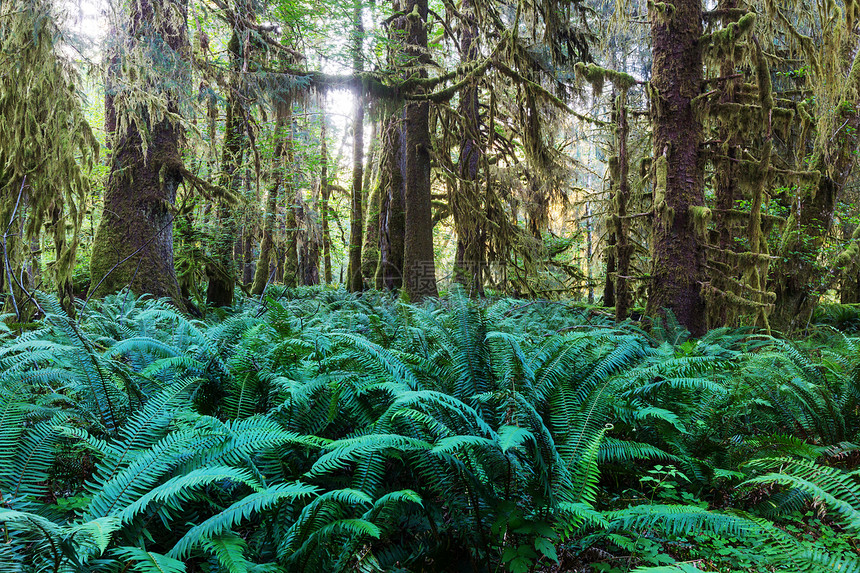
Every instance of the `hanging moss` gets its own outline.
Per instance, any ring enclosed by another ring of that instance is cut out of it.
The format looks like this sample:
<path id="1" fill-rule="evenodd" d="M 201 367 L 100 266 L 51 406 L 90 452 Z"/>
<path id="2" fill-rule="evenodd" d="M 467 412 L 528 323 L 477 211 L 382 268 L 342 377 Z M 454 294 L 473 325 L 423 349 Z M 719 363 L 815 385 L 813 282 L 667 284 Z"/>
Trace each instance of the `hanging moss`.
<path id="1" fill-rule="evenodd" d="M 674 220 L 674 209 L 668 206 L 666 199 L 666 195 L 668 180 L 668 161 L 666 155 L 661 155 L 655 162 L 654 212 L 660 215 L 658 219 L 667 230 L 672 227 Z"/>
<path id="2" fill-rule="evenodd" d="M 675 7 L 673 4 L 664 2 L 655 2 L 649 1 L 648 3 L 650 16 L 657 19 L 664 24 L 668 23 L 675 11 Z"/>
<path id="3" fill-rule="evenodd" d="M 597 94 L 601 93 L 605 81 L 609 81 L 619 90 L 626 90 L 636 84 L 636 80 L 630 75 L 626 73 L 601 67 L 594 64 L 587 64 L 579 61 L 575 66 L 577 76 L 589 83 Z"/>
<path id="4" fill-rule="evenodd" d="M 755 13 L 747 13 L 736 22 L 732 22 L 723 28 L 712 33 L 703 35 L 699 41 L 704 51 L 703 56 L 707 59 L 716 62 L 726 59 L 733 60 L 739 59 L 737 52 L 739 48 L 743 50 L 742 40 L 753 30 L 756 19 Z"/>
<path id="5" fill-rule="evenodd" d="M 769 66 L 758 41 L 755 41 L 754 60 L 756 68 L 756 78 L 758 83 L 759 99 L 762 110 L 766 113 L 772 109 L 774 105 L 770 72 Z"/>
<path id="6" fill-rule="evenodd" d="M 712 211 L 708 207 L 691 205 L 688 209 L 688 211 L 694 230 L 703 240 L 707 239 L 708 226 L 712 217 Z"/>

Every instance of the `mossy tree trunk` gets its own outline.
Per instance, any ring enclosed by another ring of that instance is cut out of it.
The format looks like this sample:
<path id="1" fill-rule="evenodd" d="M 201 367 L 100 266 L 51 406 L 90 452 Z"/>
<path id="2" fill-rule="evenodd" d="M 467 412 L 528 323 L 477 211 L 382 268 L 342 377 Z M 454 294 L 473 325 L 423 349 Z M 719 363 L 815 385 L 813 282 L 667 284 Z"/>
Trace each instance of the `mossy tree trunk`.
<path id="1" fill-rule="evenodd" d="M 379 137 L 377 133 L 377 122 L 373 122 L 371 126 L 370 141 L 370 149 L 365 168 L 365 174 L 363 186 L 364 190 L 370 190 L 365 217 L 365 227 L 362 250 L 362 278 L 370 285 L 374 284 L 375 271 L 378 266 L 379 254 L 379 222 L 381 199 L 381 189 L 378 178 L 379 148 Z"/>
<path id="2" fill-rule="evenodd" d="M 348 248 L 349 252 L 349 259 L 347 273 L 347 289 L 351 292 L 358 292 L 364 289 L 363 279 L 361 270 L 363 234 L 363 199 L 364 123 L 364 95 L 359 87 L 355 94 L 355 109 L 353 117 L 353 162 L 351 196 L 350 236 Z M 363 68 L 362 49 L 363 37 L 362 13 L 360 0 L 354 0 L 353 17 L 352 49 L 353 53 L 353 69 L 355 73 L 361 72 Z"/>
<path id="3" fill-rule="evenodd" d="M 178 122 L 165 118 L 154 124 L 144 126 L 149 134 L 143 135 L 137 122 L 116 121 L 129 111 L 114 107 L 113 95 L 109 92 L 106 97 L 106 126 L 118 128 L 110 136 L 113 143 L 110 171 L 106 187 L 103 215 L 94 241 L 91 262 L 91 293 L 97 295 L 113 292 L 127 286 L 134 292 L 170 298 L 177 306 L 182 306 L 174 265 L 173 242 L 173 216 L 170 211 L 183 175 L 180 149 L 183 133 Z M 185 60 L 190 52 L 187 30 L 187 4 L 185 0 L 141 0 L 131 5 L 129 41 L 134 44 L 146 42 L 155 45 L 161 44 Z M 168 101 L 168 110 L 174 114 L 179 114 L 178 101 Z M 173 81 L 190 80 L 183 69 Z M 109 66 L 109 73 L 118 73 L 118 66 Z"/>
<path id="4" fill-rule="evenodd" d="M 613 201 L 615 207 L 614 224 L 615 248 L 617 269 L 614 284 L 615 317 L 618 322 L 627 319 L 632 301 L 632 295 L 630 285 L 630 276 L 631 260 L 634 248 L 630 241 L 630 220 L 627 216 L 627 207 L 630 199 L 628 141 L 629 128 L 627 112 L 627 90 L 621 90 L 614 103 L 617 153 L 614 172 L 616 185 Z"/>
<path id="5" fill-rule="evenodd" d="M 730 128 L 729 122 L 724 120 L 718 131 L 726 160 L 720 161 L 715 159 L 715 219 L 718 236 L 718 250 L 715 257 L 716 264 L 724 269 L 731 269 L 734 264 L 729 254 L 735 251 L 735 243 L 729 214 L 735 207 L 735 201 L 739 195 L 738 182 L 740 177 L 738 163 L 738 156 L 742 142 L 738 134 Z M 735 77 L 736 63 L 730 52 L 720 64 L 720 76 L 725 78 L 719 100 L 721 104 L 733 104 L 737 101 L 735 95 L 738 88 L 743 82 L 742 77 Z M 714 304 L 710 311 L 710 322 L 712 326 L 728 325 L 734 318 L 736 311 L 731 304 Z M 739 18 L 736 14 L 737 0 L 726 0 L 720 3 L 719 7 L 726 15 L 721 19 L 724 29 Z M 711 272 L 711 283 L 718 289 L 724 292 L 728 292 L 734 289 L 722 272 Z"/>
<path id="6" fill-rule="evenodd" d="M 416 302 L 427 296 L 438 296 L 435 273 L 431 195 L 431 145 L 429 129 L 429 103 L 425 101 L 411 101 L 404 106 L 404 126 L 405 192 L 404 251 L 405 293 L 410 301 Z M 424 79 L 428 76 L 426 66 L 429 62 L 427 25 L 428 7 L 427 0 L 409 0 L 405 3 L 406 23 L 406 54 L 414 66 L 420 66 L 417 74 Z"/>
<path id="7" fill-rule="evenodd" d="M 403 171 L 403 141 L 404 137 L 401 118 L 393 115 L 384 124 L 381 135 L 382 140 L 379 172 L 380 203 L 379 216 L 379 257 L 374 281 L 376 289 L 401 289 L 403 282 L 403 267 L 405 208 L 405 193 Z"/>
<path id="8" fill-rule="evenodd" d="M 289 135 L 287 130 L 291 119 L 291 103 L 278 107 L 276 126 L 276 141 L 273 160 L 273 180 L 269 189 L 263 223 L 259 257 L 256 265 L 253 282 L 250 291 L 252 295 L 258 296 L 262 294 L 274 275 L 270 265 L 273 252 L 274 238 L 274 226 L 278 211 L 278 198 L 280 189 L 284 186 L 284 158 L 285 146 L 288 145 L 285 141 Z"/>
<path id="9" fill-rule="evenodd" d="M 819 124 L 829 126 L 825 133 L 819 134 L 809 164 L 811 170 L 821 173 L 817 184 L 801 186 L 798 197 L 792 201 L 792 210 L 776 251 L 776 264 L 770 280 L 776 299 L 771 321 L 773 327 L 784 332 L 791 332 L 806 324 L 819 298 L 829 286 L 836 273 L 823 261 L 822 250 L 826 236 L 831 227 L 838 194 L 848 181 L 856 165 L 856 155 L 860 138 L 860 59 L 855 51 L 859 35 L 852 15 L 846 21 L 846 36 L 845 78 L 838 78 L 840 104 L 834 109 L 824 112 L 835 114 Z M 847 251 L 840 254 L 839 259 L 849 255 L 856 259 L 856 247 L 853 240 Z"/>
<path id="10" fill-rule="evenodd" d="M 459 161 L 459 180 L 453 188 L 455 192 L 451 200 L 451 206 L 457 238 L 454 268 L 454 280 L 462 284 L 471 296 L 482 296 L 484 292 L 484 269 L 486 265 L 486 228 L 484 216 L 484 202 L 481 195 L 478 175 L 484 152 L 480 131 L 480 116 L 478 80 L 473 78 L 460 93 L 460 113 L 462 125 Z M 460 37 L 460 53 L 465 62 L 475 62 L 478 58 L 478 27 L 472 0 L 464 0 L 461 10 L 463 16 Z"/>
<path id="11" fill-rule="evenodd" d="M 702 335 L 706 329 L 705 303 L 701 293 L 705 267 L 705 253 L 702 242 L 694 228 L 692 209 L 704 205 L 703 176 L 699 158 L 699 147 L 702 137 L 702 126 L 693 109 L 692 101 L 700 92 L 703 74 L 700 40 L 703 31 L 701 0 L 676 0 L 672 5 L 657 3 L 649 4 L 653 58 L 651 86 L 655 172 L 653 249 L 653 267 L 648 304 L 648 313 L 653 316 L 669 311 L 694 335 Z"/>
<path id="12" fill-rule="evenodd" d="M 789 217 L 778 252 L 778 257 L 771 280 L 771 289 L 777 294 L 774 309 L 769 322 L 773 328 L 788 333 L 805 326 L 821 293 L 822 282 L 826 269 L 819 257 L 825 238 L 831 227 L 838 189 L 838 184 L 831 178 L 823 176 L 815 188 L 805 190 Z"/>
<path id="13" fill-rule="evenodd" d="M 219 182 L 232 196 L 237 196 L 241 183 L 241 174 L 240 170 L 248 143 L 245 131 L 244 113 L 241 96 L 243 83 L 240 78 L 245 58 L 242 40 L 247 41 L 247 37 L 240 39 L 240 32 L 234 30 L 228 46 L 233 74 L 233 81 L 228 88 L 225 133 L 221 164 L 221 176 Z M 232 254 L 237 228 L 235 214 L 223 197 L 218 203 L 217 214 L 217 225 L 211 263 L 207 263 L 206 274 L 208 278 L 207 297 L 207 304 L 211 306 L 232 306 L 236 279 L 236 269 Z"/>
<path id="14" fill-rule="evenodd" d="M 330 215 L 329 210 L 330 190 L 328 178 L 328 155 L 326 138 L 327 136 L 326 119 L 324 114 L 321 114 L 321 135 L 320 158 L 321 169 L 320 174 L 320 208 L 324 273 L 323 277 L 326 284 L 332 283 L 331 252 L 331 237 L 329 225 L 329 221 Z"/>
<path id="15" fill-rule="evenodd" d="M 280 279 L 286 287 L 297 287 L 300 280 L 300 271 L 298 253 L 298 244 L 299 224 L 297 212 L 300 208 L 297 196 L 297 189 L 295 179 L 296 168 L 295 149 L 291 142 L 296 140 L 296 128 L 295 119 L 289 124 L 290 134 L 286 151 L 286 167 L 284 175 L 285 211 L 284 247 L 284 255 L 281 261 L 281 269 L 276 272 L 276 280 Z"/>

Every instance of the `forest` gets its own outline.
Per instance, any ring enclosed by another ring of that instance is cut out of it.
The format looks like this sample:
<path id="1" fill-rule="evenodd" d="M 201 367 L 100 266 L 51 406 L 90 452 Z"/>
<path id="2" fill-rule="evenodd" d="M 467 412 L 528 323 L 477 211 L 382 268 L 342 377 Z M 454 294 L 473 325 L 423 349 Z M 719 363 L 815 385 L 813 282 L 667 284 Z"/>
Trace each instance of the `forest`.
<path id="1" fill-rule="evenodd" d="M 0 0 L 0 572 L 103 573 L 451 572 L 518 573 L 860 572 L 860 4 L 855 0 L 344 0 Z"/>

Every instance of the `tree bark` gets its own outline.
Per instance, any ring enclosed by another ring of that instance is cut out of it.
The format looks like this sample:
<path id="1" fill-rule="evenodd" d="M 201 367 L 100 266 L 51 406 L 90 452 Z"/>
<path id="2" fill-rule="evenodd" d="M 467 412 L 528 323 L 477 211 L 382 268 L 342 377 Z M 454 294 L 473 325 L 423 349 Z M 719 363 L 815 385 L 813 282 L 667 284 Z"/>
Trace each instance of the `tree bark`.
<path id="1" fill-rule="evenodd" d="M 173 216 L 170 212 L 182 174 L 181 144 L 183 131 L 178 122 L 165 117 L 157 123 L 143 126 L 149 134 L 142 134 L 137 123 L 129 122 L 124 129 L 112 133 L 113 150 L 102 218 L 94 241 L 91 262 L 91 295 L 103 295 L 128 286 L 134 293 L 146 293 L 171 299 L 177 306 L 182 307 L 174 266 L 173 243 Z M 186 62 L 190 52 L 187 29 L 187 0 L 140 0 L 132 4 L 129 27 L 129 41 L 134 49 L 142 43 L 162 44 L 178 56 L 177 61 Z M 129 113 L 114 106 L 113 95 L 110 90 L 106 96 L 106 129 L 111 130 L 117 126 L 118 114 Z M 174 70 L 176 75 L 170 81 L 191 81 L 185 68 Z M 170 97 L 166 105 L 172 114 L 180 114 L 178 102 Z M 108 67 L 108 74 L 119 73 L 119 66 Z M 153 91 L 159 91 L 161 86 L 153 86 Z M 151 32 L 156 38 L 145 37 Z M 147 144 L 144 154 L 144 136 Z"/>
<path id="2" fill-rule="evenodd" d="M 429 130 L 429 102 L 410 102 L 405 105 L 404 112 L 405 204 L 404 247 L 405 293 L 409 301 L 418 302 L 426 296 L 438 297 L 435 273 L 431 194 L 431 144 Z M 426 65 L 429 61 L 427 26 L 428 6 L 427 0 L 408 0 L 405 4 L 406 20 L 406 54 L 414 66 L 420 66 L 417 75 L 425 79 L 428 75 Z"/>
<path id="3" fill-rule="evenodd" d="M 483 201 L 478 180 L 479 169 L 484 153 L 480 132 L 480 116 L 478 82 L 473 78 L 460 94 L 460 115 L 462 119 L 462 130 L 460 142 L 459 179 L 454 189 L 457 191 L 451 201 L 451 206 L 457 237 L 456 255 L 454 265 L 454 280 L 462 284 L 470 296 L 484 296 L 484 269 L 486 265 L 486 233 Z M 461 9 L 464 20 L 460 38 L 460 51 L 465 62 L 475 62 L 478 58 L 478 28 L 472 0 L 464 0 Z"/>
<path id="4" fill-rule="evenodd" d="M 629 126 L 627 115 L 627 90 L 621 90 L 615 102 L 615 122 L 617 146 L 617 185 L 614 198 L 615 208 L 614 227 L 616 260 L 617 268 L 614 284 L 615 319 L 620 322 L 627 318 L 632 301 L 631 291 L 629 282 L 631 259 L 634 248 L 629 239 L 630 229 L 630 222 L 627 218 L 627 208 L 630 197 L 628 143 Z"/>
<path id="5" fill-rule="evenodd" d="M 405 202 L 403 144 L 404 136 L 400 117 L 393 116 L 388 119 L 383 127 L 379 183 L 380 193 L 379 228 L 379 255 L 377 268 L 375 274 L 375 288 L 380 289 L 401 289 L 403 284 L 403 267 Z"/>
<path id="6" fill-rule="evenodd" d="M 699 147 L 702 137 L 702 126 L 693 111 L 692 101 L 700 92 L 703 74 L 700 40 L 703 31 L 701 0 L 677 0 L 672 4 L 674 10 L 666 12 L 668 4 L 649 4 L 649 15 L 651 22 L 653 63 L 651 85 L 655 175 L 654 195 L 655 221 L 653 232 L 653 268 L 647 312 L 654 317 L 668 311 L 695 336 L 702 335 L 706 329 L 705 305 L 701 290 L 705 267 L 705 250 L 694 229 L 692 208 L 704 206 L 703 176 L 699 158 Z"/>
<path id="7" fill-rule="evenodd" d="M 230 86 L 227 98 L 226 125 L 221 167 L 220 185 L 228 190 L 232 196 L 237 196 L 241 183 L 240 167 L 243 161 L 247 141 L 241 100 L 240 96 L 243 82 L 240 78 L 243 67 L 244 51 L 239 33 L 235 30 L 228 45 L 232 64 L 234 83 Z M 218 200 L 217 215 L 218 223 L 211 262 L 207 264 L 206 273 L 208 278 L 207 297 L 207 304 L 211 306 L 232 306 L 237 272 L 232 255 L 232 249 L 235 241 L 237 224 L 233 211 L 223 198 Z"/>
<path id="8" fill-rule="evenodd" d="M 355 107 L 353 125 L 353 163 L 351 197 L 351 205 L 349 251 L 349 260 L 347 274 L 347 289 L 351 292 L 361 292 L 364 288 L 361 266 L 362 258 L 363 228 L 364 224 L 363 215 L 363 193 L 364 121 L 364 95 L 359 87 L 354 95 L 355 99 Z M 361 19 L 362 13 L 360 0 L 354 0 L 352 45 L 353 55 L 353 71 L 358 74 L 363 69 L 362 54 L 363 35 L 364 31 Z"/>

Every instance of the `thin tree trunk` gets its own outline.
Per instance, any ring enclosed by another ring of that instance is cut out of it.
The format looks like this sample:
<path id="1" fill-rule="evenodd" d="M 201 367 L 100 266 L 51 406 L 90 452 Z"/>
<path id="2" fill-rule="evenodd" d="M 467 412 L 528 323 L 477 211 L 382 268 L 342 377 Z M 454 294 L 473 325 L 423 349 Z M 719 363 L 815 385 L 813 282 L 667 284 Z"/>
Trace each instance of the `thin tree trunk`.
<path id="1" fill-rule="evenodd" d="M 351 206 L 349 252 L 349 260 L 347 274 L 347 289 L 351 292 L 358 292 L 364 289 L 363 279 L 361 270 L 363 233 L 363 200 L 362 196 L 364 141 L 363 133 L 364 113 L 364 95 L 359 87 L 355 94 L 355 108 L 353 126 L 353 165 L 351 195 Z M 363 33 L 361 1 L 354 0 L 352 49 L 353 53 L 353 71 L 359 73 L 363 68 L 362 55 Z"/>
<path id="2" fill-rule="evenodd" d="M 615 281 L 615 315 L 616 321 L 622 321 L 627 318 L 632 301 L 631 291 L 629 283 L 631 256 L 634 249 L 629 240 L 629 219 L 627 219 L 627 207 L 630 197 L 629 174 L 628 141 L 629 126 L 627 116 L 627 90 L 621 90 L 615 103 L 616 118 L 615 122 L 618 153 L 617 158 L 617 186 L 615 195 L 616 211 L 614 222 L 616 243 L 615 247 L 617 263 L 617 271 Z"/>
<path id="3" fill-rule="evenodd" d="M 238 194 L 241 182 L 240 167 L 243 161 L 247 141 L 242 107 L 240 95 L 243 83 L 240 78 L 243 69 L 244 51 L 239 33 L 234 31 L 228 46 L 232 64 L 234 84 L 230 86 L 227 98 L 227 111 L 224 144 L 221 163 L 221 173 L 220 184 L 234 196 Z M 207 304 L 211 306 L 232 306 L 237 272 L 232 255 L 232 248 L 235 241 L 237 222 L 233 211 L 224 199 L 220 199 L 217 208 L 217 218 L 218 222 L 213 249 L 212 261 L 206 266 L 206 273 L 209 281 L 207 289 Z"/>
<path id="4" fill-rule="evenodd" d="M 365 230 L 362 251 L 362 277 L 369 284 L 373 284 L 375 272 L 378 265 L 379 253 L 379 220 L 381 200 L 381 189 L 378 181 L 373 181 L 373 172 L 379 169 L 374 169 L 374 165 L 379 163 L 379 147 L 377 131 L 377 122 L 373 122 L 371 126 L 370 149 L 366 166 L 363 187 L 366 191 L 372 189 L 367 204 Z"/>
<path id="5" fill-rule="evenodd" d="M 299 230 L 297 212 L 299 208 L 297 197 L 297 190 L 295 178 L 296 171 L 294 142 L 296 135 L 295 119 L 290 124 L 290 136 L 287 142 L 286 150 L 287 166 L 284 175 L 285 203 L 286 207 L 285 216 L 284 253 L 282 268 L 283 284 L 291 288 L 299 285 L 298 234 Z"/>
<path id="6" fill-rule="evenodd" d="M 329 225 L 330 210 L 329 206 L 330 192 L 328 177 L 328 158 L 326 138 L 327 131 L 325 114 L 321 114 L 321 145 L 320 154 L 321 158 L 320 189 L 321 198 L 320 211 L 322 231 L 322 240 L 324 271 L 324 279 L 326 284 L 330 284 L 333 278 L 332 274 L 331 259 L 331 237 Z"/>
<path id="7" fill-rule="evenodd" d="M 279 107 L 277 111 L 278 117 L 276 123 L 276 142 L 273 160 L 273 181 L 269 190 L 262 228 L 262 234 L 259 257 L 256 266 L 253 282 L 250 291 L 252 295 L 258 296 L 262 294 L 271 279 L 270 262 L 273 252 L 274 238 L 273 240 L 274 226 L 278 211 L 278 192 L 284 185 L 284 162 L 285 140 L 290 136 L 286 133 L 291 119 L 291 103 Z"/>

